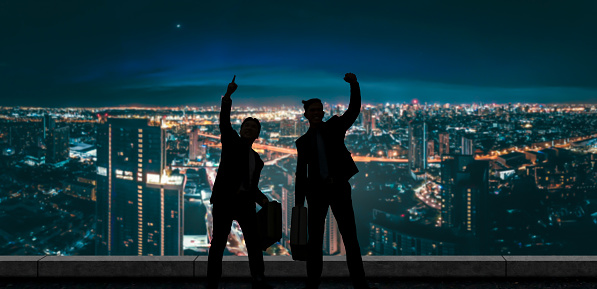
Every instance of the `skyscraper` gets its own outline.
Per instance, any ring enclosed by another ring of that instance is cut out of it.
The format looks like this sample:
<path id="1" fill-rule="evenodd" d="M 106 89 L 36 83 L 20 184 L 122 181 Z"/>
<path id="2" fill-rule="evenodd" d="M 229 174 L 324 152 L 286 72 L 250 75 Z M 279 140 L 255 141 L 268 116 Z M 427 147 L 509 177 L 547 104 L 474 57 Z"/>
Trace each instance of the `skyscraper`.
<path id="1" fill-rule="evenodd" d="M 205 139 L 204 138 L 199 136 L 199 131 L 195 126 L 191 132 L 189 136 L 189 159 L 192 161 L 196 161 L 200 158 L 204 158 L 207 150 L 205 143 Z"/>
<path id="2" fill-rule="evenodd" d="M 472 155 L 474 154 L 473 139 L 468 138 L 464 136 L 462 136 L 461 139 L 461 151 L 462 155 Z"/>
<path id="3" fill-rule="evenodd" d="M 444 132 L 439 134 L 439 155 L 441 156 L 445 154 L 449 154 L 450 152 L 449 147 L 450 149 L 449 142 L 449 134 L 446 132 Z"/>
<path id="4" fill-rule="evenodd" d="M 489 163 L 486 161 L 475 161 L 472 155 L 446 155 L 442 157 L 441 170 L 442 196 L 441 221 L 442 227 L 450 228 L 455 232 L 461 235 L 468 237 L 470 247 L 469 252 L 475 254 L 486 254 L 487 250 L 489 227 L 488 213 L 489 209 L 488 201 L 489 193 Z"/>
<path id="5" fill-rule="evenodd" d="M 182 255 L 183 213 L 183 191 L 185 179 L 183 175 L 167 170 L 165 166 L 165 132 L 158 126 L 150 125 L 146 119 L 110 119 L 98 129 L 97 158 L 98 187 L 97 194 L 97 232 L 96 255 Z"/>
<path id="6" fill-rule="evenodd" d="M 434 140 L 431 139 L 427 141 L 427 155 L 430 157 L 434 157 L 435 155 L 435 151 L 434 146 L 435 148 L 435 144 Z"/>
<path id="7" fill-rule="evenodd" d="M 55 128 L 55 121 L 49 114 L 45 114 L 43 120 L 43 133 L 44 141 L 47 137 L 47 135 L 49 131 Z"/>
<path id="8" fill-rule="evenodd" d="M 290 239 L 290 235 L 292 215 L 292 209 L 294 205 L 295 194 L 293 189 L 289 190 L 285 189 L 282 192 L 282 198 L 281 202 L 282 210 L 282 244 L 288 249 L 290 249 L 289 243 Z"/>
<path id="9" fill-rule="evenodd" d="M 468 165 L 474 161 L 473 156 L 455 155 L 443 155 L 441 161 L 441 167 L 440 171 L 441 177 L 441 223 L 442 227 L 447 227 L 451 228 L 458 227 L 463 221 L 456 212 L 463 210 L 462 205 L 463 201 L 461 192 L 457 192 L 457 185 L 461 184 L 469 178 L 469 175 L 466 171 Z"/>
<path id="10" fill-rule="evenodd" d="M 409 130 L 409 150 L 408 155 L 409 167 L 411 171 L 422 172 L 426 169 L 427 165 L 427 147 L 426 143 L 427 133 L 427 127 L 425 122 L 413 121 L 409 123 L 408 132 Z"/>
<path id="11" fill-rule="evenodd" d="M 342 250 L 343 244 L 337 223 L 336 219 L 330 208 L 328 209 L 328 213 L 326 218 L 324 236 L 323 248 L 324 254 L 331 255 L 341 254 Z"/>
<path id="12" fill-rule="evenodd" d="M 69 137 L 70 131 L 69 127 L 63 127 L 59 128 L 54 128 L 49 130 L 46 136 L 46 163 L 50 163 L 52 164 L 64 161 L 69 158 Z"/>

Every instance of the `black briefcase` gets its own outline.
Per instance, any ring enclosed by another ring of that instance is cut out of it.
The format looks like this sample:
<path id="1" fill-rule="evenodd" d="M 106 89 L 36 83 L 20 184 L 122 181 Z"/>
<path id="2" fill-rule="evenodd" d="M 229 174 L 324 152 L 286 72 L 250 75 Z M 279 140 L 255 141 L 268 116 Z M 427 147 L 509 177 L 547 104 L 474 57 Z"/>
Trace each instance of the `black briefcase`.
<path id="1" fill-rule="evenodd" d="M 293 260 L 306 261 L 307 259 L 307 238 L 308 234 L 307 229 L 307 208 L 303 206 L 299 207 L 293 207 L 292 212 L 291 226 L 290 241 L 291 252 Z"/>
<path id="2" fill-rule="evenodd" d="M 282 213 L 281 204 L 276 201 L 271 201 L 261 208 L 261 210 L 257 212 L 258 224 L 262 250 L 264 251 L 272 245 L 279 241 L 282 236 Z"/>

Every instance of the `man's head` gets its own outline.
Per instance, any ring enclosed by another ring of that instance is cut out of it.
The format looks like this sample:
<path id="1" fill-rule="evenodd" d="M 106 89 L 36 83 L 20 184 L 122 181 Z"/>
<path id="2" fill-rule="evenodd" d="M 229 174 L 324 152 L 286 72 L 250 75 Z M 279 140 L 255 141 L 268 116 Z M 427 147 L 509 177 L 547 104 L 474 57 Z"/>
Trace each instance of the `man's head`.
<path id="1" fill-rule="evenodd" d="M 308 120 L 311 125 L 318 124 L 322 122 L 323 117 L 325 113 L 323 110 L 323 105 L 320 99 L 314 98 L 313 98 L 306 101 L 303 100 L 302 102 L 304 106 L 304 111 L 305 109 L 304 115 Z"/>
<path id="2" fill-rule="evenodd" d="M 241 125 L 240 134 L 241 137 L 248 139 L 253 141 L 259 137 L 261 126 L 259 120 L 255 118 L 249 117 L 245 119 Z"/>

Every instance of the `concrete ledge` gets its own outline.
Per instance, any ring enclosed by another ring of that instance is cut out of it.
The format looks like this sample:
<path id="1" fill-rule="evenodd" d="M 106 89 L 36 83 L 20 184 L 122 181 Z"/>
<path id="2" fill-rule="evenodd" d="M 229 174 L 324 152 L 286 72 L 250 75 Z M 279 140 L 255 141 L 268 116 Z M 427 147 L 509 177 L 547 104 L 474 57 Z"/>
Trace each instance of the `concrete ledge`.
<path id="1" fill-rule="evenodd" d="M 491 277 L 495 278 L 538 277 L 587 277 L 594 278 L 597 274 L 597 256 L 363 256 L 364 268 L 367 276 L 373 278 L 450 277 Z M 207 270 L 207 256 L 0 256 L 0 277 L 153 277 L 186 277 L 205 278 Z M 289 256 L 265 256 L 266 276 L 273 278 L 301 278 L 306 276 L 306 262 L 295 261 Z M 223 277 L 250 277 L 248 257 L 226 256 L 223 259 Z M 323 277 L 349 277 L 345 256 L 324 256 Z"/>
<path id="2" fill-rule="evenodd" d="M 0 277 L 38 277 L 38 262 L 46 256 L 0 256 Z"/>
<path id="3" fill-rule="evenodd" d="M 502 256 L 398 256 L 363 256 L 363 260 L 366 276 L 375 277 L 504 277 L 506 270 L 506 262 Z"/>
<path id="4" fill-rule="evenodd" d="M 294 261 L 291 256 L 264 256 L 265 274 L 269 277 L 283 277 L 306 277 L 306 262 Z M 250 272 L 247 255 L 243 257 L 235 256 L 224 256 L 222 262 L 222 277 L 250 277 Z M 208 256 L 199 256 L 195 261 L 195 277 L 206 277 Z"/>
<path id="5" fill-rule="evenodd" d="M 593 277 L 597 276 L 597 256 L 504 256 L 507 263 L 506 277 Z"/>
<path id="6" fill-rule="evenodd" d="M 193 277 L 193 261 L 198 257 L 194 256 L 48 256 L 39 261 L 39 270 L 38 277 Z"/>

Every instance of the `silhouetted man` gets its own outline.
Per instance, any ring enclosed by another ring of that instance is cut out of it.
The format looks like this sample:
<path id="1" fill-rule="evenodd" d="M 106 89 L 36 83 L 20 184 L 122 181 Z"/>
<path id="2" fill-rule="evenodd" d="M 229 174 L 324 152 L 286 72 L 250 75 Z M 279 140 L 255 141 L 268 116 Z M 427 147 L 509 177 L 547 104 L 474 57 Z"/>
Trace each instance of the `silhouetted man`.
<path id="1" fill-rule="evenodd" d="M 222 151 L 220 164 L 214 184 L 210 201 L 213 205 L 212 211 L 213 223 L 211 246 L 209 251 L 207 276 L 208 280 L 208 288 L 217 288 L 222 272 L 222 258 L 227 242 L 233 220 L 237 220 L 242 230 L 248 252 L 250 270 L 253 281 L 253 288 L 271 288 L 264 280 L 264 265 L 257 224 L 257 220 L 255 203 L 266 204 L 269 200 L 258 188 L 259 177 L 264 164 L 257 153 L 252 148 L 253 141 L 258 138 L 261 126 L 258 120 L 250 117 L 245 119 L 241 126 L 240 135 L 231 127 L 230 116 L 232 101 L 230 97 L 237 88 L 234 77 L 222 99 L 219 126 L 221 134 Z"/>
<path id="2" fill-rule="evenodd" d="M 360 113 L 361 101 L 360 88 L 355 75 L 348 72 L 343 79 L 350 84 L 351 91 L 349 107 L 341 117 L 334 116 L 326 122 L 322 121 L 324 114 L 322 102 L 318 99 L 310 99 L 303 102 L 305 111 L 304 116 L 308 119 L 310 126 L 308 131 L 296 141 L 298 156 L 296 174 L 295 193 L 297 206 L 303 206 L 306 197 L 308 205 L 308 244 L 307 271 L 308 277 L 307 288 L 318 288 L 322 274 L 323 258 L 322 248 L 326 215 L 330 206 L 335 217 L 346 248 L 347 262 L 353 285 L 357 288 L 369 288 L 365 278 L 360 249 L 357 238 L 355 220 L 351 197 L 351 187 L 348 180 L 359 171 L 344 143 L 345 135 Z"/>

